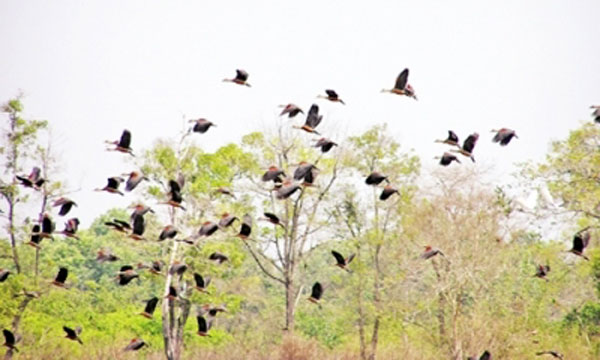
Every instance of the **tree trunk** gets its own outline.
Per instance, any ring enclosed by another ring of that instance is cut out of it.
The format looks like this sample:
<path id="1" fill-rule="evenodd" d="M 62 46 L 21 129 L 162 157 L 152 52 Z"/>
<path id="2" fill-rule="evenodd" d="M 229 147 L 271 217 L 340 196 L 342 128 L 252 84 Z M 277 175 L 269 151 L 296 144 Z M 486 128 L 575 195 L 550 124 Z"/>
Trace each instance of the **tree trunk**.
<path id="1" fill-rule="evenodd" d="M 375 264 L 374 295 L 374 299 L 375 311 L 376 313 L 373 327 L 373 331 L 371 339 L 371 353 L 368 360 L 375 360 L 378 342 L 378 334 L 380 322 L 381 301 L 380 290 L 381 285 L 380 282 L 380 275 L 379 257 L 381 249 L 381 245 L 379 243 L 376 247 L 374 260 Z"/>
<path id="2" fill-rule="evenodd" d="M 165 298 L 162 305 L 162 323 L 165 355 L 168 360 L 178 360 L 181 352 L 176 350 L 179 345 L 176 338 L 176 332 L 174 331 L 175 325 L 175 308 L 177 299 L 173 300 L 169 300 Z M 170 260 L 167 269 L 167 274 L 165 284 L 165 296 L 169 294 L 169 289 L 173 282 L 173 276 L 168 272 L 175 260 L 179 242 L 173 240 L 173 246 Z"/>
<path id="3" fill-rule="evenodd" d="M 12 255 L 15 266 L 15 269 L 17 273 L 21 272 L 20 264 L 17 250 L 16 243 L 14 224 L 14 199 L 12 193 L 10 196 L 11 197 L 8 201 L 9 205 L 8 213 L 9 229 L 9 234 L 11 243 Z"/>
<path id="4" fill-rule="evenodd" d="M 296 296 L 294 289 L 294 284 L 291 275 L 286 281 L 285 287 L 286 293 L 286 324 L 285 329 L 291 333 L 293 333 L 294 329 L 294 317 L 296 301 Z"/>
<path id="5" fill-rule="evenodd" d="M 365 317 L 363 305 L 363 298 L 364 275 L 361 269 L 359 275 L 359 282 L 357 287 L 358 317 L 359 334 L 360 348 L 360 356 L 361 360 L 367 360 L 367 354 L 365 334 Z M 361 249 L 360 244 L 357 249 L 357 259 L 360 260 L 361 258 Z"/>

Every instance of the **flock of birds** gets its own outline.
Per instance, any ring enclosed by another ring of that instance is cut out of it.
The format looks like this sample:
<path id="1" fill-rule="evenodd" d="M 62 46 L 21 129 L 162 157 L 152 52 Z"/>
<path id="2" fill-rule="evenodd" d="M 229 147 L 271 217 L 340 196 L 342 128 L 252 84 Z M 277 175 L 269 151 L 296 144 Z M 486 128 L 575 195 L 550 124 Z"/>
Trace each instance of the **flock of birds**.
<path id="1" fill-rule="evenodd" d="M 265 183 L 273 182 L 276 199 L 284 200 L 306 187 L 313 186 L 319 171 L 316 165 L 304 161 L 299 163 L 290 179 L 281 168 L 273 165 L 266 170 L 261 179 Z M 205 221 L 196 234 L 184 239 L 175 239 L 179 231 L 172 225 L 165 226 L 159 235 L 158 242 L 170 239 L 196 246 L 199 240 L 210 236 L 220 229 L 227 229 L 238 219 L 241 224 L 237 237 L 245 241 L 252 233 L 253 219 L 247 214 L 240 219 L 225 212 L 218 222 Z M 28 245 L 39 249 L 42 239 L 52 239 L 54 233 L 68 237 L 78 239 L 77 232 L 80 221 L 76 218 L 67 219 L 63 231 L 56 232 L 54 223 L 49 213 L 44 213 L 40 223 L 33 225 Z M 145 213 L 154 212 L 150 207 L 136 204 L 129 220 L 115 219 L 105 222 L 106 226 L 135 240 L 145 240 Z M 454 162 L 461 163 L 456 153 L 475 161 L 473 151 L 480 135 L 475 132 L 468 136 L 461 145 L 455 132 L 449 129 L 447 139 L 434 141 L 452 146 L 451 150 L 438 157 L 440 165 L 447 166 Z M 120 186 L 125 181 L 125 192 L 132 192 L 143 180 L 150 180 L 139 171 L 133 171 L 120 177 L 109 177 L 106 186 L 95 190 L 123 196 Z M 164 262 L 153 260 L 150 264 L 122 265 L 116 276 L 116 282 L 123 287 L 139 276 L 138 270 L 146 269 L 152 274 L 158 275 L 163 274 Z M 197 317 L 198 336 L 210 336 L 209 332 L 218 313 L 228 311 L 224 305 L 215 306 L 207 304 L 200 307 Z M 167 200 L 161 203 L 184 211 L 182 191 L 186 181 L 181 175 L 176 179 L 169 180 Z M 384 201 L 399 192 L 384 174 L 374 171 L 366 177 L 365 183 L 370 186 L 380 186 L 385 180 L 379 199 Z M 404 69 L 398 76 L 393 88 L 381 91 L 417 99 L 414 88 L 408 82 L 409 69 Z M 318 105 L 313 104 L 308 111 L 303 126 L 292 126 L 311 134 L 321 135 L 316 129 L 323 119 Z M 24 187 L 39 190 L 45 183 L 39 167 L 34 167 L 29 175 L 16 176 L 16 180 Z M 573 239 L 573 245 L 569 252 L 589 260 L 583 253 L 590 240 L 590 234 L 587 228 L 576 233 Z M 131 146 L 131 132 L 124 130 L 119 140 L 106 142 L 113 147 L 106 149 L 134 155 Z M 498 130 L 492 130 L 495 134 L 492 141 L 506 147 L 518 135 L 513 129 L 503 128 Z M 58 208 L 58 216 L 65 216 L 77 205 L 75 201 L 62 196 L 51 204 Z M 193 124 L 189 132 L 204 134 L 212 127 L 217 125 L 205 119 L 190 120 Z M 198 292 L 206 293 L 212 278 L 193 272 L 194 287 Z M 69 270 L 61 266 L 56 276 L 51 282 L 53 286 L 66 289 Z M 345 257 L 339 252 L 331 250 L 337 266 L 346 271 L 356 254 Z M 297 104 L 282 105 L 281 116 L 292 118 L 305 113 Z M 115 262 L 121 259 L 108 249 L 99 249 L 96 259 L 98 263 Z M 318 305 L 326 289 L 320 282 L 315 282 L 308 300 Z M 250 88 L 247 71 L 237 69 L 235 78 L 222 80 Z M 6 346 L 9 352 L 18 351 L 16 345 L 19 340 L 9 329 L 3 329 Z M 320 149 L 323 154 L 329 152 L 338 143 L 321 136 L 313 146 Z M 80 335 L 83 328 L 63 326 L 66 338 L 83 344 Z M 149 299 L 140 315 L 151 319 L 159 301 L 158 296 Z M 181 280 L 188 268 L 186 264 L 175 261 L 167 271 Z M 317 97 L 341 104 L 345 104 L 335 90 L 327 89 L 324 94 Z M 123 351 L 137 351 L 147 344 L 140 338 L 133 338 Z M 442 251 L 427 245 L 420 258 L 426 260 L 438 255 L 444 256 Z M 264 212 L 264 220 L 276 226 L 286 227 L 275 213 Z M 228 261 L 227 255 L 214 251 L 207 259 L 218 264 Z M 545 280 L 550 270 L 550 265 L 539 265 L 534 276 Z M 171 285 L 164 299 L 175 302 L 181 291 Z M 0 268 L 0 283 L 7 280 L 12 271 Z M 536 355 L 551 355 L 562 360 L 563 355 L 555 351 L 542 351 Z M 600 123 L 600 106 L 592 106 L 595 121 Z M 23 290 L 23 295 L 35 298 L 40 297 L 40 292 Z M 235 197 L 231 190 L 219 187 L 215 192 Z M 492 354 L 486 350 L 478 360 L 492 360 Z M 477 357 L 468 357 L 473 360 Z"/>

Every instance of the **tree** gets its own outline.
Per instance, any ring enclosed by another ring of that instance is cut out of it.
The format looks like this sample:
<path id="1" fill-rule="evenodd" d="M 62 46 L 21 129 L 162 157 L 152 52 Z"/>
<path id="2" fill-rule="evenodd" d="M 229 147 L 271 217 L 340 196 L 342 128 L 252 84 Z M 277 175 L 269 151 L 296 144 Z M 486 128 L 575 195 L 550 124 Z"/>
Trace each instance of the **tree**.
<path id="1" fill-rule="evenodd" d="M 401 237 L 403 230 L 401 219 L 407 207 L 411 203 L 416 187 L 412 184 L 419 172 L 419 161 L 416 156 L 399 151 L 400 145 L 386 134 L 388 128 L 384 125 L 374 127 L 363 134 L 349 139 L 350 145 L 344 159 L 344 165 L 351 170 L 344 190 L 346 199 L 337 204 L 333 213 L 341 226 L 337 231 L 344 233 L 352 239 L 356 250 L 356 277 L 351 283 L 355 290 L 361 359 L 376 359 L 381 319 L 384 313 L 384 296 L 383 285 L 386 281 L 388 274 L 385 269 L 391 259 L 384 255 L 390 248 L 391 243 Z M 383 187 L 367 186 L 364 179 L 373 172 L 378 172 L 388 177 L 386 181 L 399 191 L 398 195 L 383 201 L 379 199 Z M 368 318 L 372 318 L 372 328 L 369 347 L 367 347 L 366 328 Z M 364 303 L 372 298 L 373 312 L 372 316 L 368 316 L 369 310 Z M 368 283 L 372 287 L 372 291 L 367 291 Z M 369 196 L 361 196 L 370 193 Z"/>
<path id="2" fill-rule="evenodd" d="M 0 180 L 0 193 L 6 202 L 8 210 L 7 215 L 7 230 L 10 241 L 13 262 L 17 273 L 21 273 L 21 267 L 17 250 L 16 229 L 15 223 L 16 209 L 17 204 L 21 202 L 26 201 L 26 197 L 21 194 L 17 181 L 17 175 L 21 175 L 24 169 L 24 165 L 32 156 L 35 149 L 34 145 L 40 131 L 47 127 L 47 122 L 42 120 L 27 120 L 22 117 L 23 107 L 21 101 L 22 95 L 19 95 L 2 106 L 2 111 L 8 114 L 8 127 L 5 131 L 5 137 L 2 145 L 0 148 L 0 154 L 5 155 L 5 173 L 9 178 L 9 180 Z"/>

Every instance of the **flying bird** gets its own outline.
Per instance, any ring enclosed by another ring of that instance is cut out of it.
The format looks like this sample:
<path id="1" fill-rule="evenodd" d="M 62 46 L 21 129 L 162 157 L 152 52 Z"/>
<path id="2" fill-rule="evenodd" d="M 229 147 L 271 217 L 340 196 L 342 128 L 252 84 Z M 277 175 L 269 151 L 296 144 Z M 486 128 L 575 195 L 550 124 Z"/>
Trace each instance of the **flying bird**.
<path id="1" fill-rule="evenodd" d="M 142 263 L 138 263 L 137 268 L 140 269 L 148 269 L 151 273 L 155 275 L 159 275 L 162 273 L 163 265 L 162 261 L 157 260 L 153 260 L 150 265 L 147 265 Z"/>
<path id="2" fill-rule="evenodd" d="M 284 171 L 273 165 L 268 168 L 268 169 L 263 175 L 261 179 L 264 182 L 272 181 L 275 183 L 280 183 L 284 180 L 281 178 L 286 176 Z"/>
<path id="3" fill-rule="evenodd" d="M 330 89 L 326 89 L 325 92 L 327 94 L 326 96 L 322 95 L 318 95 L 317 97 L 319 98 L 323 98 L 333 102 L 338 102 L 344 105 L 345 105 L 344 101 L 341 99 L 335 91 Z"/>
<path id="4" fill-rule="evenodd" d="M 505 146 L 508 145 L 513 138 L 518 138 L 515 131 L 511 129 L 506 128 L 502 128 L 498 130 L 493 130 L 491 131 L 496 133 L 492 140 L 495 143 L 500 143 L 501 146 Z"/>
<path id="5" fill-rule="evenodd" d="M 157 241 L 163 241 L 167 239 L 172 239 L 176 237 L 178 233 L 178 230 L 172 225 L 166 225 L 162 230 L 159 236 L 159 240 Z"/>
<path id="6" fill-rule="evenodd" d="M 145 220 L 143 216 L 144 215 L 136 215 L 132 220 L 132 230 L 128 237 L 132 238 L 134 240 L 144 240 L 146 239 L 142 236 L 145 230 Z"/>
<path id="7" fill-rule="evenodd" d="M 548 265 L 538 265 L 536 272 L 534 276 L 545 280 L 548 281 L 548 280 L 546 277 L 548 274 L 550 270 L 550 266 Z"/>
<path id="8" fill-rule="evenodd" d="M 66 326 L 63 326 L 63 330 L 65 331 L 66 335 L 65 337 L 71 340 L 76 341 L 80 344 L 83 345 L 83 343 L 80 338 L 79 336 L 82 332 L 82 328 L 79 326 L 74 329 L 70 328 Z"/>
<path id="9" fill-rule="evenodd" d="M 331 150 L 334 146 L 338 146 L 338 144 L 329 139 L 323 137 L 319 139 L 318 139 L 316 143 L 313 147 L 320 148 L 320 149 L 322 153 L 326 153 Z"/>
<path id="10" fill-rule="evenodd" d="M 387 92 L 399 95 L 403 95 L 414 98 L 416 100 L 418 100 L 414 90 L 412 86 L 408 83 L 409 69 L 405 68 L 397 77 L 394 86 L 394 88 L 390 89 L 384 89 L 380 92 Z"/>
<path id="11" fill-rule="evenodd" d="M 80 221 L 76 218 L 70 218 L 65 224 L 65 229 L 59 233 L 67 237 L 72 238 L 79 240 L 79 238 L 76 234 Z"/>
<path id="12" fill-rule="evenodd" d="M 184 274 L 188 267 L 187 265 L 178 261 L 175 261 L 171 266 L 169 270 L 169 272 L 171 275 L 175 275 L 181 276 Z"/>
<path id="13" fill-rule="evenodd" d="M 324 291 L 323 287 L 319 282 L 315 282 L 312 288 L 311 294 L 308 300 L 312 302 L 312 303 L 319 304 L 321 298 Z"/>
<path id="14" fill-rule="evenodd" d="M 14 335 L 11 331 L 7 329 L 3 329 L 3 333 L 5 340 L 3 346 L 8 347 L 9 351 L 13 350 L 18 352 L 18 348 L 17 350 L 16 345 L 17 340 Z"/>
<path id="15" fill-rule="evenodd" d="M 572 248 L 567 251 L 582 257 L 586 260 L 590 259 L 584 255 L 583 252 L 588 245 L 591 237 L 591 235 L 587 228 L 576 233 L 573 238 L 573 244 Z"/>
<path id="16" fill-rule="evenodd" d="M 168 191 L 169 200 L 163 204 L 166 204 L 176 208 L 179 208 L 185 211 L 186 209 L 181 204 L 183 200 L 181 193 L 183 187 L 185 183 L 184 177 L 181 174 L 176 181 L 174 180 L 169 180 L 169 193 Z"/>
<path id="17" fill-rule="evenodd" d="M 131 230 L 131 226 L 128 222 L 117 219 L 113 219 L 112 221 L 108 221 L 103 224 L 105 225 L 116 231 L 120 232 L 125 233 L 129 232 Z"/>
<path id="18" fill-rule="evenodd" d="M 226 306 L 224 304 L 217 306 L 213 306 L 210 304 L 206 304 L 201 307 L 201 313 L 202 315 L 208 313 L 209 317 L 208 315 L 209 321 L 212 317 L 213 320 L 220 312 L 227 312 Z"/>
<path id="19" fill-rule="evenodd" d="M 222 214 L 221 218 L 218 223 L 218 227 L 222 229 L 226 228 L 232 225 L 235 220 L 239 220 L 238 219 L 237 217 L 226 212 Z"/>
<path id="20" fill-rule="evenodd" d="M 197 334 L 200 336 L 211 336 L 207 333 L 211 329 L 212 322 L 207 322 L 205 318 L 201 315 L 197 315 L 198 330 Z"/>
<path id="21" fill-rule="evenodd" d="M 42 218 L 41 227 L 41 231 L 38 235 L 42 238 L 47 238 L 52 239 L 52 233 L 53 233 L 55 229 L 55 225 L 51 218 L 49 214 L 45 213 Z"/>
<path id="22" fill-rule="evenodd" d="M 289 180 L 285 180 L 280 188 L 276 190 L 276 198 L 280 200 L 287 199 L 297 191 L 300 190 L 301 192 L 301 188 L 298 184 L 293 183 Z"/>
<path id="23" fill-rule="evenodd" d="M 173 300 L 174 300 L 178 297 L 178 293 L 176 288 L 173 286 L 169 286 L 168 294 L 164 297 L 172 301 Z"/>
<path id="24" fill-rule="evenodd" d="M 346 268 L 354 258 L 356 254 L 352 254 L 346 258 L 345 258 L 338 252 L 334 250 L 330 251 L 334 257 L 336 261 L 335 265 L 339 267 L 344 270 L 348 271 L 350 270 Z"/>
<path id="25" fill-rule="evenodd" d="M 68 269 L 63 267 L 60 267 L 58 272 L 55 278 L 52 282 L 52 284 L 58 287 L 65 288 L 66 288 L 65 282 L 68 276 Z"/>
<path id="26" fill-rule="evenodd" d="M 61 197 L 59 198 L 53 202 L 52 206 L 55 207 L 61 206 L 60 207 L 58 215 L 60 216 L 64 216 L 71 210 L 73 206 L 77 206 L 77 204 L 72 200 L 65 197 Z"/>
<path id="27" fill-rule="evenodd" d="M 319 108 L 317 104 L 313 104 L 309 110 L 305 122 L 303 126 L 293 126 L 294 128 L 303 130 L 309 133 L 313 133 L 319 135 L 319 133 L 315 130 L 322 120 L 323 116 L 319 114 Z"/>
<path id="28" fill-rule="evenodd" d="M 229 258 L 225 255 L 221 253 L 217 252 L 214 252 L 209 255 L 209 260 L 216 262 L 217 264 L 221 264 L 224 262 L 229 260 Z"/>
<path id="29" fill-rule="evenodd" d="M 263 214 L 265 217 L 266 218 L 261 218 L 261 220 L 267 221 L 273 224 L 274 225 L 278 225 L 282 227 L 284 227 L 284 226 L 281 222 L 278 216 L 272 213 L 268 212 L 264 212 Z"/>
<path id="30" fill-rule="evenodd" d="M 246 71 L 245 71 L 241 69 L 237 69 L 236 72 L 236 77 L 232 79 L 223 79 L 223 82 L 231 82 L 235 83 L 239 85 L 244 85 L 250 87 L 252 86 L 247 82 L 249 75 Z"/>
<path id="31" fill-rule="evenodd" d="M 386 185 L 388 186 L 385 186 L 380 195 L 379 199 L 383 201 L 387 200 L 387 199 L 395 193 L 399 193 L 399 191 L 395 188 L 390 185 Z"/>
<path id="32" fill-rule="evenodd" d="M 442 140 L 435 140 L 435 142 L 439 143 L 443 143 L 449 145 L 460 147 L 459 143 L 459 139 L 455 132 L 451 130 L 448 130 L 448 136 L 446 139 Z"/>
<path id="33" fill-rule="evenodd" d="M 138 278 L 139 278 L 139 274 L 138 273 L 134 271 L 133 267 L 130 265 L 125 265 L 120 268 L 120 270 L 115 278 L 118 280 L 119 285 L 123 286 L 129 284 L 133 279 Z"/>
<path id="34" fill-rule="evenodd" d="M 389 182 L 388 177 L 378 172 L 374 171 L 370 174 L 369 174 L 365 180 L 366 185 L 378 185 L 385 180 L 389 185 Z"/>
<path id="35" fill-rule="evenodd" d="M 25 176 L 16 176 L 16 179 L 19 180 L 21 185 L 25 187 L 29 187 L 33 188 L 37 190 L 44 184 L 46 180 L 41 177 L 41 169 L 35 165 L 29 175 Z"/>
<path id="36" fill-rule="evenodd" d="M 253 223 L 252 218 L 249 214 L 245 214 L 242 220 L 242 222 L 239 233 L 236 236 L 244 240 L 248 238 L 251 234 L 252 228 Z"/>
<path id="37" fill-rule="evenodd" d="M 441 250 L 434 248 L 433 249 L 430 245 L 426 245 L 425 248 L 424 252 L 422 253 L 420 257 L 425 260 L 429 259 L 437 255 L 445 256 Z"/>
<path id="38" fill-rule="evenodd" d="M 592 113 L 593 118 L 594 116 L 594 120 L 596 123 L 600 123 L 600 105 L 594 105 L 590 106 L 591 109 L 595 109 L 594 110 Z"/>
<path id="39" fill-rule="evenodd" d="M 110 262 L 114 262 L 120 259 L 119 258 L 119 257 L 113 254 L 109 249 L 105 250 L 100 249 L 97 253 L 96 261 L 99 263 Z"/>
<path id="40" fill-rule="evenodd" d="M 450 151 L 459 153 L 463 155 L 464 156 L 471 158 L 471 159 L 474 163 L 475 161 L 473 154 L 472 154 L 477 141 L 479 137 L 479 134 L 475 132 L 467 137 L 467 138 L 463 143 L 463 147 L 457 150 L 450 150 Z"/>
<path id="41" fill-rule="evenodd" d="M 139 350 L 144 346 L 147 344 L 141 339 L 135 338 L 130 341 L 130 342 L 124 349 L 123 351 L 125 352 L 130 351 L 135 351 Z"/>
<path id="42" fill-rule="evenodd" d="M 107 179 L 107 185 L 103 188 L 98 188 L 94 190 L 97 191 L 105 191 L 109 193 L 116 194 L 120 194 L 118 195 L 124 196 L 124 194 L 120 191 L 118 189 L 120 185 L 124 180 L 123 178 L 119 177 L 111 177 Z"/>
<path id="43" fill-rule="evenodd" d="M 447 166 L 451 164 L 454 161 L 458 163 L 461 163 L 458 158 L 454 155 L 448 152 L 444 152 L 444 154 L 440 157 L 435 157 L 435 159 L 440 159 L 439 164 L 443 166 Z"/>
<path id="44" fill-rule="evenodd" d="M 149 319 L 153 319 L 153 314 L 156 308 L 157 304 L 159 300 L 157 297 L 153 297 L 146 302 L 146 305 L 143 312 L 139 314 Z"/>
<path id="45" fill-rule="evenodd" d="M 0 283 L 5 282 L 9 276 L 12 272 L 6 269 L 1 269 L 0 267 Z"/>
<path id="46" fill-rule="evenodd" d="M 209 221 L 205 221 L 207 222 L 204 222 L 199 230 L 198 234 L 200 237 L 205 236 L 203 237 L 208 237 L 215 233 L 219 228 L 219 227 L 216 223 Z"/>
<path id="47" fill-rule="evenodd" d="M 119 140 L 111 141 L 106 141 L 106 143 L 112 145 L 116 145 L 114 146 L 116 147 L 107 149 L 109 151 L 117 151 L 125 153 L 127 153 L 133 156 L 134 155 L 130 146 L 131 142 L 131 135 L 130 131 L 126 130 L 124 130 Z"/>
<path id="48" fill-rule="evenodd" d="M 228 189 L 223 187 L 220 187 L 215 190 L 215 193 L 219 193 L 225 195 L 231 196 L 234 200 L 236 198 L 234 194 L 231 190 Z"/>
<path id="49" fill-rule="evenodd" d="M 43 238 L 40 235 L 40 226 L 36 223 L 32 228 L 32 230 L 30 240 L 27 244 L 31 246 L 36 248 L 40 248 L 40 244 Z"/>
<path id="50" fill-rule="evenodd" d="M 132 171 L 132 172 L 122 175 L 128 177 L 125 184 L 125 191 L 129 192 L 133 190 L 144 180 L 149 181 L 149 179 L 140 172 L 138 171 Z"/>
<path id="51" fill-rule="evenodd" d="M 280 105 L 278 106 L 283 108 L 283 109 L 279 116 L 283 116 L 287 114 L 288 118 L 292 118 L 296 116 L 300 113 L 304 114 L 303 110 L 299 107 L 297 105 L 293 104 L 289 103 L 291 104 L 284 105 Z"/>
<path id="52" fill-rule="evenodd" d="M 300 165 L 295 169 L 293 176 L 294 180 L 303 180 L 303 185 L 307 186 L 311 186 L 314 182 L 314 180 L 318 173 L 319 169 L 313 164 L 308 163 L 303 161 L 298 164 Z"/>
<path id="53" fill-rule="evenodd" d="M 206 290 L 209 285 L 211 281 L 211 278 L 207 276 L 208 277 L 203 277 L 198 273 L 194 273 L 195 289 L 199 291 L 200 292 L 206 293 L 208 291 Z"/>
<path id="54" fill-rule="evenodd" d="M 198 118 L 200 119 L 193 120 L 189 120 L 190 123 L 194 123 L 193 127 L 190 130 L 190 132 L 194 132 L 202 134 L 206 133 L 209 130 L 211 126 L 217 126 L 216 124 L 203 118 Z"/>

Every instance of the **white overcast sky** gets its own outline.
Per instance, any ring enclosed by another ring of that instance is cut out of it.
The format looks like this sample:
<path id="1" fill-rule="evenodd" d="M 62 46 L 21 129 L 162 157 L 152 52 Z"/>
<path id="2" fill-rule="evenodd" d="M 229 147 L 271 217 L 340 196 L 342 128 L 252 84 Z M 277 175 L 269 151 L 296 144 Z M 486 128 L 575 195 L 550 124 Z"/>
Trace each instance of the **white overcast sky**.
<path id="1" fill-rule="evenodd" d="M 453 128 L 462 139 L 475 130 L 482 134 L 475 152 L 478 163 L 495 163 L 500 175 L 514 170 L 513 162 L 529 159 L 541 159 L 551 140 L 563 138 L 583 121 L 591 121 L 589 105 L 600 102 L 600 1 L 550 1 L 253 1 L 4 1 L 0 2 L 0 101 L 6 101 L 21 89 L 25 94 L 26 117 L 50 120 L 55 148 L 70 189 L 82 189 L 71 196 L 81 204 L 78 213 L 84 224 L 111 206 L 128 204 L 131 200 L 90 191 L 105 184 L 105 178 L 131 169 L 120 154 L 105 152 L 104 140 L 117 139 L 125 127 L 133 132 L 133 151 L 147 148 L 156 137 L 175 136 L 182 126 L 182 114 L 189 118 L 205 117 L 220 125 L 196 140 L 207 150 L 239 139 L 250 131 L 263 129 L 276 121 L 279 104 L 293 102 L 305 108 L 317 101 L 325 115 L 323 129 L 336 129 L 336 133 L 357 134 L 375 124 L 387 122 L 391 134 L 407 149 L 413 148 L 427 166 L 434 166 L 433 156 L 441 154 L 445 146 L 432 143 Z M 405 67 L 410 68 L 410 81 L 419 96 L 418 102 L 408 98 L 380 93 L 381 88 L 391 88 L 397 75 Z M 520 138 L 505 149 L 491 143 L 491 128 L 514 127 Z M 249 71 L 252 89 L 221 82 L 224 77 L 233 77 L 236 67 Z M 314 97 L 328 87 L 336 90 L 348 105 L 328 103 Z"/>

